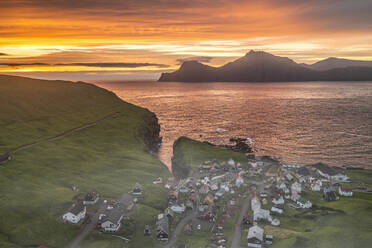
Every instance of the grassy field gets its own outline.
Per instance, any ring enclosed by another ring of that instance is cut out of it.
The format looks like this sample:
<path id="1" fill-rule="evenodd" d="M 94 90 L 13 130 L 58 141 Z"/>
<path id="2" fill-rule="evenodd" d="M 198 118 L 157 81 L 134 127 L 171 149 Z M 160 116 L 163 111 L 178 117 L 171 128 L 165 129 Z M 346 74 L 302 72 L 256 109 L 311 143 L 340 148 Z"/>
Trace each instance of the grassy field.
<path id="1" fill-rule="evenodd" d="M 0 243 L 0 247 L 29 247 L 43 244 L 49 247 L 65 247 L 80 231 L 79 227 L 60 223 L 56 220 L 72 205 L 73 199 L 78 193 L 71 190 L 71 185 L 76 185 L 82 194 L 94 188 L 106 199 L 114 199 L 132 189 L 134 183 L 139 182 L 144 186 L 144 197 L 134 217 L 137 222 L 136 235 L 142 234 L 144 223 L 153 222 L 152 215 L 161 211 L 166 204 L 164 187 L 152 185 L 152 181 L 159 176 L 168 177 L 169 173 L 165 166 L 155 157 L 147 152 L 142 130 L 148 127 L 148 121 L 155 116 L 149 111 L 124 102 L 110 92 L 89 84 L 54 81 L 32 80 L 18 77 L 0 76 L 1 103 L 0 108 L 0 153 L 6 152 L 21 145 L 54 136 L 69 129 L 91 122 L 113 113 L 121 112 L 116 118 L 109 118 L 92 127 L 77 132 L 55 141 L 44 142 L 33 147 L 15 153 L 12 160 L 0 166 Z M 109 247 L 124 247 L 143 247 L 150 242 L 142 238 L 137 238 L 126 245 L 123 241 L 106 236 L 95 239 L 97 235 L 92 234 L 83 247 L 105 247 L 100 245 L 102 241 Z"/>
<path id="2" fill-rule="evenodd" d="M 229 160 L 231 158 L 235 160 L 235 162 L 240 162 L 243 166 L 247 166 L 248 160 L 243 153 L 234 152 L 230 150 L 214 146 L 190 139 L 186 137 L 181 137 L 175 141 L 174 145 L 172 166 L 173 172 L 176 176 L 181 177 L 185 177 L 189 176 L 193 169 L 199 167 L 201 163 L 207 161 L 216 160 L 221 162 Z"/>
<path id="3" fill-rule="evenodd" d="M 280 228 L 271 228 L 270 232 L 277 237 L 272 248 L 297 247 L 309 247 L 329 248 L 333 247 L 348 248 L 366 248 L 371 247 L 372 241 L 372 194 L 362 193 L 354 193 L 354 197 L 340 197 L 340 201 L 328 202 L 323 201 L 320 193 L 310 192 L 306 192 L 302 194 L 307 200 L 313 201 L 314 207 L 302 214 L 297 211 L 286 207 L 284 216 L 280 217 L 281 223 Z M 354 171 L 348 174 L 354 180 L 360 180 L 367 184 L 371 181 L 371 178 L 365 175 L 370 175 L 371 171 Z"/>

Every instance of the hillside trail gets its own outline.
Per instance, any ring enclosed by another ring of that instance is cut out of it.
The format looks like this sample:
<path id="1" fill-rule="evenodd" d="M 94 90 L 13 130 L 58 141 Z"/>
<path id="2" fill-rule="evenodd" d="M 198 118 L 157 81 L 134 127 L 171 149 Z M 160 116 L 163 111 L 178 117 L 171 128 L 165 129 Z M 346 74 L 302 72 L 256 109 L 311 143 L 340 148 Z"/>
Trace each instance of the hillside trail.
<path id="1" fill-rule="evenodd" d="M 78 127 L 65 131 L 64 132 L 52 137 L 46 138 L 30 143 L 22 145 L 8 152 L 11 155 L 16 153 L 17 152 L 30 148 L 44 142 L 53 141 L 60 139 L 73 133 L 78 132 L 91 127 L 95 126 L 99 123 L 110 118 L 114 118 L 118 116 L 121 112 L 115 112 L 115 113 L 105 116 L 93 122 L 88 123 Z"/>

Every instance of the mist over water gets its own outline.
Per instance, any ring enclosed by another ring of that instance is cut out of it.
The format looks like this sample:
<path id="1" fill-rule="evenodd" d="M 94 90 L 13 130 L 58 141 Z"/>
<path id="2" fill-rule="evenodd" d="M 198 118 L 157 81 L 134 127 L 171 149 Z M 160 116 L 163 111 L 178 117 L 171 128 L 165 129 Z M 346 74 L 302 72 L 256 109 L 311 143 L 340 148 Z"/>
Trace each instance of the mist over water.
<path id="1" fill-rule="evenodd" d="M 114 92 L 125 101 L 147 108 L 155 113 L 159 119 L 163 141 L 159 156 L 162 161 L 170 167 L 173 142 L 180 136 L 185 136 L 218 144 L 228 143 L 230 137 L 253 137 L 256 141 L 256 148 L 262 150 L 262 154 L 268 154 L 279 158 L 285 163 L 305 164 L 314 163 L 319 161 L 336 166 L 359 166 L 372 169 L 372 82 L 316 82 L 294 83 L 172 83 L 137 82 L 133 83 L 97 83 L 98 86 L 105 88 Z M 215 132 L 217 128 L 228 130 L 222 133 Z"/>

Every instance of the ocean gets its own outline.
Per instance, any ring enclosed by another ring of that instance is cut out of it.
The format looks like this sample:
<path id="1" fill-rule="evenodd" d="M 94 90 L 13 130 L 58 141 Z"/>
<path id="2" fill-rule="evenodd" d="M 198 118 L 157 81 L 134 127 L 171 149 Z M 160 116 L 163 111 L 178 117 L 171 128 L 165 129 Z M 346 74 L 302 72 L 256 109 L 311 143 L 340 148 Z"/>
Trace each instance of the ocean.
<path id="1" fill-rule="evenodd" d="M 163 141 L 159 154 L 160 158 L 167 166 L 171 167 L 172 147 L 173 143 L 180 135 L 203 141 L 207 141 L 217 144 L 228 144 L 231 137 L 248 137 L 255 140 L 254 145 L 260 155 L 270 155 L 279 159 L 284 163 L 293 164 L 308 164 L 321 162 L 334 166 L 341 166 L 362 167 L 372 169 L 372 82 L 313 82 L 267 83 L 184 83 L 172 82 L 168 83 L 148 82 L 107 82 L 95 84 L 115 93 L 125 101 L 147 108 L 156 114 L 159 119 Z"/>

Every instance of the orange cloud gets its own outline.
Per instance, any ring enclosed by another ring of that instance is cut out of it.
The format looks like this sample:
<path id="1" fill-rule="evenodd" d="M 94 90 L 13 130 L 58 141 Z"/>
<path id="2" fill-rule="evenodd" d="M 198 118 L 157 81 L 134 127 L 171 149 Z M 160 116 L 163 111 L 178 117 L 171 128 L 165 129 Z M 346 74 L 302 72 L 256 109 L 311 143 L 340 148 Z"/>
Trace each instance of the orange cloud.
<path id="1" fill-rule="evenodd" d="M 360 59 L 372 59 L 372 35 L 370 31 L 372 27 L 371 1 L 332 0 L 328 1 L 285 0 L 281 1 L 267 0 L 254 0 L 250 1 L 240 0 L 145 0 L 137 1 L 113 0 L 109 1 L 91 0 L 68 1 L 58 0 L 49 1 L 39 0 L 11 0 L 0 4 L 0 54 L 7 54 L 0 57 L 0 63 L 45 63 L 49 64 L 66 63 L 149 63 L 170 65 L 170 68 L 176 68 L 180 60 L 191 57 L 212 58 L 209 62 L 213 65 L 219 65 L 245 54 L 249 49 L 263 50 L 283 56 L 288 56 L 299 62 L 313 62 L 331 56 Z M 46 66 L 24 65 L 11 68 L 0 65 L 0 72 L 41 71 L 60 71 L 62 66 Z M 88 70 L 87 66 L 65 66 L 64 70 Z M 146 70 L 158 73 L 159 68 L 147 66 Z M 104 68 L 113 71 L 118 68 Z M 103 67 L 97 67 L 98 72 Z"/>

